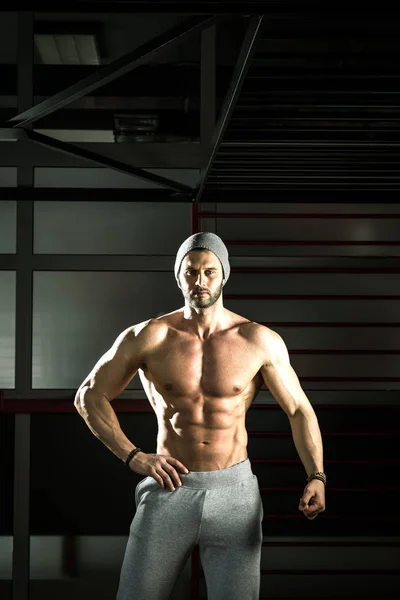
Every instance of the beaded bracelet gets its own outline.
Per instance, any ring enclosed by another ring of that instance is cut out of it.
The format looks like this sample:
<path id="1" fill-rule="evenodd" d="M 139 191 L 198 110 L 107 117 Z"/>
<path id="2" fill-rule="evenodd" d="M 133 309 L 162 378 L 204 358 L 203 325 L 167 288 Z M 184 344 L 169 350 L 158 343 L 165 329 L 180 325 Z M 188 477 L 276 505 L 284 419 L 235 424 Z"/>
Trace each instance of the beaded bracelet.
<path id="1" fill-rule="evenodd" d="M 314 472 L 310 474 L 311 475 L 307 478 L 307 482 L 308 484 L 311 480 L 316 479 L 321 480 L 324 484 L 326 487 L 326 477 L 325 473 L 321 472 Z"/>
<path id="2" fill-rule="evenodd" d="M 129 463 L 133 456 L 141 450 L 140 448 L 135 448 L 137 449 L 132 450 L 129 454 L 126 460 L 125 461 L 125 466 L 128 467 L 129 467 Z"/>

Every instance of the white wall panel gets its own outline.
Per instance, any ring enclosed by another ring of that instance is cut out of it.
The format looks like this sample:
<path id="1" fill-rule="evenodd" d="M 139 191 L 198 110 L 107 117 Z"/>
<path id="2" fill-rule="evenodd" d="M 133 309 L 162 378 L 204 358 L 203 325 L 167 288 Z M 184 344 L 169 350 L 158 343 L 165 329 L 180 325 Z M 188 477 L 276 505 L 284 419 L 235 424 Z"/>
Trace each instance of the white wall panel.
<path id="1" fill-rule="evenodd" d="M 46 253 L 57 254 L 96 254 L 175 255 L 180 245 L 191 233 L 191 205 L 186 203 L 122 202 L 37 202 L 34 206 L 34 252 L 40 254 Z M 173 259 L 171 259 L 171 268 L 173 268 Z"/>
<path id="2" fill-rule="evenodd" d="M 17 167 L 0 167 L 0 187 L 16 187 L 17 183 Z"/>
<path id="3" fill-rule="evenodd" d="M 16 274 L 12 271 L 0 271 L 0 389 L 13 389 L 15 385 L 15 294 Z"/>
<path id="4" fill-rule="evenodd" d="M 33 321 L 33 389 L 77 389 L 98 360 L 111 346 L 119 334 L 128 327 L 163 313 L 169 312 L 183 306 L 183 298 L 172 273 L 118 272 L 52 272 L 34 272 Z M 137 375 L 130 384 L 129 389 L 143 389 Z"/>
<path id="5" fill-rule="evenodd" d="M 0 254 L 11 254 L 16 252 L 16 201 L 0 201 Z"/>

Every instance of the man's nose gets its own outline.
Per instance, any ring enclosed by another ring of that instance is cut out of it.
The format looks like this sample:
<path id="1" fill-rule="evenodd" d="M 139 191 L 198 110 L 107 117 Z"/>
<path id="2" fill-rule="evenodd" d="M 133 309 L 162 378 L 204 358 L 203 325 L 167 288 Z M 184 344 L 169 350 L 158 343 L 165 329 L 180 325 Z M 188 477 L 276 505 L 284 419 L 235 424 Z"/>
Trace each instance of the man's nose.
<path id="1" fill-rule="evenodd" d="M 198 277 L 196 279 L 196 285 L 199 285 L 197 286 L 202 287 L 202 285 L 205 280 L 205 275 L 200 272 L 198 275 Z"/>

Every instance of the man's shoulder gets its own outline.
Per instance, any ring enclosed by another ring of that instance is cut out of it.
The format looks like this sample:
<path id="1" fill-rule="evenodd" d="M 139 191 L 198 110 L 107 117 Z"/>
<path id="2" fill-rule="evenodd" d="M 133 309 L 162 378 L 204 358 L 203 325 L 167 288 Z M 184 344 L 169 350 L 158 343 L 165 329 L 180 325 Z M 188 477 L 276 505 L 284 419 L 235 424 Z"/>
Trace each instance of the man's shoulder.
<path id="1" fill-rule="evenodd" d="M 162 335 L 165 330 L 166 333 L 168 326 L 166 321 L 158 318 L 152 318 L 145 321 L 139 323 L 133 326 L 132 329 L 133 333 L 136 338 L 147 338 L 153 336 L 157 336 Z"/>
<path id="2" fill-rule="evenodd" d="M 278 335 L 275 331 L 263 324 L 243 318 L 243 321 L 240 325 L 240 329 L 242 334 L 250 339 L 254 341 L 259 341 L 273 339 Z"/>
<path id="3" fill-rule="evenodd" d="M 177 310 L 171 313 L 162 314 L 139 323 L 132 327 L 132 332 L 138 343 L 143 344 L 146 346 L 151 345 L 156 345 L 165 340 L 170 329 L 173 328 L 178 318 Z"/>
<path id="4" fill-rule="evenodd" d="M 274 356 L 281 356 L 283 351 L 282 348 L 286 348 L 282 338 L 277 332 L 267 326 L 254 322 L 249 322 L 250 324 L 242 328 L 246 332 L 243 334 L 252 347 L 255 355 L 262 357 L 262 364 L 264 365 L 270 362 Z"/>

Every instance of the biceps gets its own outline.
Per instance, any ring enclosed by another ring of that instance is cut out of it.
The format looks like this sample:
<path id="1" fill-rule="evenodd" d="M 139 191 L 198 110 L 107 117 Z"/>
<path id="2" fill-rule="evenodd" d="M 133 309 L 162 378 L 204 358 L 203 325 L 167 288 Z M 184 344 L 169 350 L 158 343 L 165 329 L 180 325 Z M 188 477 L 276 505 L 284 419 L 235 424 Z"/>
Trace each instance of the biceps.
<path id="1" fill-rule="evenodd" d="M 111 348 L 98 361 L 84 382 L 81 387 L 89 387 L 91 390 L 104 396 L 110 401 L 116 397 L 126 388 L 137 372 L 138 368 L 123 352 Z"/>
<path id="2" fill-rule="evenodd" d="M 283 364 L 277 363 L 264 366 L 261 370 L 265 385 L 266 385 L 275 399 L 288 416 L 291 417 L 303 406 L 310 404 L 302 389 L 298 378 L 290 363 Z"/>

